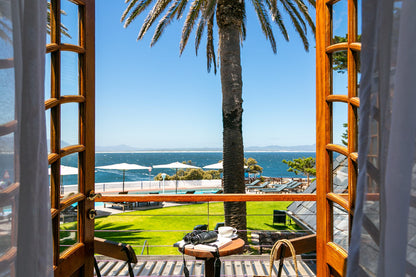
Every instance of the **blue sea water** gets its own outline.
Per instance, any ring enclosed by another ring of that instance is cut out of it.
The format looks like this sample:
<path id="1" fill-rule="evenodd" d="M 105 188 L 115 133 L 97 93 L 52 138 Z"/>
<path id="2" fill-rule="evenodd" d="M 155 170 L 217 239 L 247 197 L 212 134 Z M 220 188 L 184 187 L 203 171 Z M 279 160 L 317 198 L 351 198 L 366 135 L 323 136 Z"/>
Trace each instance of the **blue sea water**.
<path id="1" fill-rule="evenodd" d="M 222 158 L 222 152 L 142 152 L 138 153 L 96 153 L 96 166 L 106 165 L 120 163 L 132 163 L 147 166 L 170 163 L 178 161 L 179 162 L 192 160 L 192 164 L 200 167 L 219 162 Z M 263 169 L 262 176 L 275 177 L 296 177 L 295 173 L 287 172 L 288 166 L 282 162 L 283 159 L 288 160 L 301 157 L 315 157 L 315 152 L 245 152 L 245 158 L 254 158 Z M 150 173 L 146 170 L 125 171 L 125 181 L 139 181 L 152 180 L 159 173 L 164 172 L 170 175 L 174 174 L 176 170 L 170 169 L 153 169 Z M 117 170 L 100 170 L 96 169 L 95 178 L 96 183 L 121 182 L 123 173 Z M 13 155 L 0 155 L 0 175 L 7 169 L 12 179 L 13 173 L 12 167 L 13 163 Z M 63 158 L 61 162 L 64 165 L 77 167 L 78 159 L 78 155 L 73 154 Z M 68 175 L 62 177 L 63 185 L 77 184 L 77 175 Z"/>
<path id="2" fill-rule="evenodd" d="M 96 166 L 106 165 L 120 163 L 131 163 L 146 166 L 151 166 L 161 164 L 165 164 L 174 162 L 191 161 L 193 165 L 201 167 L 218 162 L 222 159 L 222 152 L 141 152 L 139 153 L 96 153 Z M 297 177 L 293 172 L 287 172 L 288 166 L 282 162 L 283 159 L 288 160 L 301 157 L 315 157 L 315 152 L 245 152 L 245 158 L 254 158 L 263 169 L 262 176 L 275 177 Z M 175 169 L 153 169 L 150 173 L 146 170 L 125 171 L 125 181 L 139 181 L 152 180 L 159 173 L 164 172 L 170 175 L 175 173 Z M 123 173 L 117 170 L 108 170 L 96 169 L 95 178 L 96 183 L 121 182 Z M 77 155 L 71 155 L 62 159 L 62 164 L 70 166 L 77 166 Z M 63 184 L 77 184 L 76 176 L 63 176 Z"/>

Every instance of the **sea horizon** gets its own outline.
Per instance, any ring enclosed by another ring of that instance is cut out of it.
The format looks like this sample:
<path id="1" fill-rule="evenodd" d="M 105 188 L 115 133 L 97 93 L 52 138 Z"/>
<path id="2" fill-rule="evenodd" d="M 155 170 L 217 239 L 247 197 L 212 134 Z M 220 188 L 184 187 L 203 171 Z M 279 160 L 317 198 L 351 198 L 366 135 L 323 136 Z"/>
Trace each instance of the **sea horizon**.
<path id="1" fill-rule="evenodd" d="M 135 151 L 98 151 L 94 152 L 97 154 L 99 153 L 106 154 L 117 153 L 121 154 L 132 153 L 221 153 L 224 151 L 220 150 L 139 150 Z M 269 153 L 267 152 L 276 153 L 314 153 L 317 151 L 300 150 L 302 151 L 296 150 L 246 150 L 248 151 L 244 151 L 244 153 Z"/>

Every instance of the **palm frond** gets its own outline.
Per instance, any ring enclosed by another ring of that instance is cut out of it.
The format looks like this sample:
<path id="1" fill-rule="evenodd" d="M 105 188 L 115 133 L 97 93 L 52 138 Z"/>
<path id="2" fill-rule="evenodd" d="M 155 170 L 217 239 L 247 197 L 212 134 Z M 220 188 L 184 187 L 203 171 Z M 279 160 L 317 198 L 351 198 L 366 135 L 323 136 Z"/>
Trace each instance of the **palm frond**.
<path id="1" fill-rule="evenodd" d="M 138 1 L 139 0 L 133 0 L 128 6 L 125 11 L 124 11 L 120 20 L 120 22 L 124 21 L 127 15 L 134 6 Z M 125 2 L 126 4 L 130 2 L 132 0 L 126 0 Z"/>
<path id="2" fill-rule="evenodd" d="M 298 11 L 295 6 L 292 2 L 292 0 L 281 0 L 282 2 L 286 2 L 288 6 L 292 11 L 295 15 L 298 20 L 302 26 L 303 29 L 305 33 L 307 33 L 307 29 L 306 24 L 301 15 Z"/>
<path id="3" fill-rule="evenodd" d="M 151 42 L 151 46 L 152 46 L 158 41 L 164 30 L 167 25 L 171 22 L 175 15 L 178 9 L 178 6 L 181 2 L 181 0 L 176 0 L 170 7 L 165 15 L 159 22 L 157 26 Z"/>
<path id="4" fill-rule="evenodd" d="M 206 0 L 205 3 L 204 10 L 202 14 L 202 15 L 206 20 L 207 22 L 210 19 L 215 10 L 216 4 L 217 4 L 217 0 Z"/>
<path id="5" fill-rule="evenodd" d="M 242 8 L 243 18 L 242 18 L 240 30 L 241 34 L 241 44 L 246 38 L 246 13 L 244 0 L 243 0 L 243 4 Z"/>
<path id="6" fill-rule="evenodd" d="M 295 16 L 289 6 L 288 8 L 285 1 L 284 0 L 280 2 L 284 5 L 283 6 L 288 13 L 296 30 L 300 37 L 303 43 L 305 51 L 309 51 L 309 43 L 306 37 L 306 35 L 304 31 L 297 20 L 297 17 Z"/>
<path id="7" fill-rule="evenodd" d="M 207 71 L 210 72 L 211 68 L 211 64 L 213 64 L 214 70 L 214 74 L 216 74 L 217 70 L 215 52 L 213 34 L 214 17 L 215 13 L 214 12 L 209 20 L 208 19 L 207 26 L 207 45 L 206 49 L 207 59 Z"/>
<path id="8" fill-rule="evenodd" d="M 278 26 L 282 34 L 286 41 L 289 41 L 289 36 L 286 28 L 284 24 L 283 19 L 280 12 L 278 8 L 276 7 L 275 13 L 273 15 L 273 20 Z"/>
<path id="9" fill-rule="evenodd" d="M 246 38 L 246 28 L 245 23 L 246 22 L 242 21 L 241 28 L 241 44 Z"/>
<path id="10" fill-rule="evenodd" d="M 268 8 L 271 12 L 272 15 L 274 15 L 277 9 L 277 0 L 266 0 L 266 5 L 267 3 Z"/>
<path id="11" fill-rule="evenodd" d="M 147 31 L 153 24 L 163 11 L 165 10 L 168 5 L 172 0 L 158 0 L 152 9 L 147 16 L 144 22 L 140 31 L 137 39 L 141 39 Z"/>
<path id="12" fill-rule="evenodd" d="M 309 3 L 314 7 L 316 7 L 316 1 L 314 0 L 308 0 Z"/>
<path id="13" fill-rule="evenodd" d="M 275 0 L 266 0 L 266 2 L 267 6 L 270 11 L 272 17 L 272 21 L 274 21 L 278 26 L 282 34 L 286 41 L 289 41 L 289 37 L 285 26 L 284 25 L 283 20 L 281 16 L 280 12 L 277 6 L 277 1 Z"/>
<path id="14" fill-rule="evenodd" d="M 294 0 L 298 7 L 301 12 L 308 23 L 309 27 L 312 29 L 314 36 L 315 34 L 315 25 L 311 17 L 310 16 L 308 8 L 303 1 L 304 0 Z"/>
<path id="15" fill-rule="evenodd" d="M 180 19 L 186 6 L 188 2 L 188 0 L 182 0 L 179 5 L 176 13 L 177 19 Z"/>
<path id="16" fill-rule="evenodd" d="M 130 14 L 125 21 L 124 27 L 126 27 L 135 19 L 154 1 L 152 0 L 141 0 L 141 1 L 136 7 Z M 133 0 L 123 14 L 122 18 L 122 22 L 123 21 L 129 11 L 126 10 L 131 10 L 132 7 L 129 6 L 134 6 L 137 2 L 139 0 Z"/>
<path id="17" fill-rule="evenodd" d="M 264 7 L 263 2 L 262 0 L 252 0 L 252 2 L 259 20 L 262 30 L 266 37 L 266 39 L 269 39 L 273 52 L 276 53 L 276 44 L 273 32 L 271 28 L 269 20 Z"/>
<path id="18" fill-rule="evenodd" d="M 201 10 L 201 5 L 204 0 L 195 0 L 191 5 L 189 12 L 188 12 L 182 32 L 182 36 L 180 44 L 180 53 L 181 55 L 186 45 L 189 38 L 189 36 L 192 30 L 196 20 L 198 19 L 199 14 Z"/>
<path id="19" fill-rule="evenodd" d="M 196 55 L 198 55 L 198 51 L 200 43 L 203 33 L 206 23 L 206 22 L 205 18 L 201 16 L 199 20 L 195 37 L 195 47 Z"/>

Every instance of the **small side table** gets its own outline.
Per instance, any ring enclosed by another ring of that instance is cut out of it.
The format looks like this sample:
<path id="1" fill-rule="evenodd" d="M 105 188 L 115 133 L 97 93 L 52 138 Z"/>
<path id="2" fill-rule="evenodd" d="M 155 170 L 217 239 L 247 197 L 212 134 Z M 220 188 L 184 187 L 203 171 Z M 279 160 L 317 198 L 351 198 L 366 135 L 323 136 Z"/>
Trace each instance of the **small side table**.
<path id="1" fill-rule="evenodd" d="M 215 258 L 213 253 L 209 251 L 200 250 L 196 249 L 184 248 L 184 254 L 198 258 L 196 259 L 201 259 L 205 260 L 205 277 L 210 277 L 214 276 L 214 264 Z M 225 256 L 242 253 L 245 243 L 243 239 L 237 238 L 227 245 L 219 249 L 219 253 L 220 257 Z"/>

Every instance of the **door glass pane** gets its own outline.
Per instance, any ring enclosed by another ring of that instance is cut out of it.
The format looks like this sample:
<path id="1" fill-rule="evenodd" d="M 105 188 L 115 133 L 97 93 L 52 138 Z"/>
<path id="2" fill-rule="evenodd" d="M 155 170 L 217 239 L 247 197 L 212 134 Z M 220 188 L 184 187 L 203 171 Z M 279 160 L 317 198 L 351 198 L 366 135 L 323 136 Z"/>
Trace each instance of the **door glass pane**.
<path id="1" fill-rule="evenodd" d="M 79 34 L 78 25 L 79 27 L 78 21 L 79 23 L 78 5 L 66 0 L 62 0 L 61 3 L 61 42 L 70 44 L 79 45 Z"/>
<path id="2" fill-rule="evenodd" d="M 341 154 L 333 152 L 333 165 L 332 174 L 333 178 L 332 183 L 332 192 L 337 193 L 348 193 L 348 161 L 347 157 Z"/>
<path id="3" fill-rule="evenodd" d="M 332 241 L 341 246 L 344 250 L 348 251 L 348 244 L 349 238 L 348 234 L 349 216 L 347 212 L 344 208 L 339 205 L 335 203 L 333 203 L 333 237 Z"/>
<path id="4" fill-rule="evenodd" d="M 347 64 L 347 51 L 339 51 L 332 53 L 332 94 L 335 95 L 348 95 L 348 78 L 347 69 L 348 71 Z"/>
<path id="5" fill-rule="evenodd" d="M 46 44 L 50 44 L 51 43 L 50 28 L 50 20 L 51 2 L 52 1 L 48 0 L 47 3 L 47 25 L 46 40 Z"/>
<path id="6" fill-rule="evenodd" d="M 78 153 L 76 153 L 66 156 L 61 159 L 61 165 L 64 167 L 61 167 L 61 194 L 64 194 L 66 196 L 77 193 L 79 192 L 78 179 L 78 173 L 79 175 L 78 166 Z"/>
<path id="7" fill-rule="evenodd" d="M 359 37 L 361 36 L 362 32 L 362 0 L 357 0 L 357 33 Z"/>
<path id="8" fill-rule="evenodd" d="M 15 97 L 14 74 L 14 68 L 6 68 L 4 69 L 0 69 L 0 107 L 2 107 L 0 110 L 0 124 L 4 124 L 9 122 L 15 119 Z M 3 58 L 8 59 L 7 56 Z M 1 48 L 1 43 L 0 46 Z"/>
<path id="9" fill-rule="evenodd" d="M 51 136 L 50 138 L 51 130 L 50 128 L 51 124 L 51 110 L 49 109 L 47 110 L 45 110 L 45 116 L 46 130 L 47 146 L 48 156 L 51 152 Z"/>
<path id="10" fill-rule="evenodd" d="M 61 106 L 61 148 L 71 145 L 78 144 L 79 139 L 78 137 L 79 131 L 78 133 L 79 127 L 78 117 L 79 111 L 79 103 L 67 103 L 62 105 Z"/>
<path id="11" fill-rule="evenodd" d="M 348 34 L 348 1 L 346 0 L 341 0 L 332 5 L 332 38 L 339 37 L 344 37 L 345 39 L 347 32 Z"/>
<path id="12" fill-rule="evenodd" d="M 16 211 L 12 212 L 13 208 L 13 206 L 9 204 L 5 204 L 7 205 L 1 205 L 0 208 L 0 231 L 1 229 L 0 236 L 0 256 L 1 256 L 7 252 L 12 246 L 12 219 L 13 221 L 12 214 L 16 215 Z"/>
<path id="13" fill-rule="evenodd" d="M 343 102 L 333 102 L 332 105 L 332 143 L 347 147 L 348 145 L 348 112 L 347 108 L 348 108 L 347 104 Z"/>
<path id="14" fill-rule="evenodd" d="M 78 225 L 77 220 L 78 208 L 78 204 L 73 204 L 61 212 L 60 217 L 60 252 L 65 250 L 79 241 L 78 231 L 77 227 Z"/>
<path id="15" fill-rule="evenodd" d="M 45 88 L 45 100 L 48 100 L 51 96 L 51 53 L 47 53 L 45 56 L 45 80 L 44 84 Z"/>
<path id="16" fill-rule="evenodd" d="M 15 158 L 14 149 L 14 141 L 15 137 L 13 133 L 0 137 L 0 191 L 8 187 L 13 183 L 16 182 L 14 178 L 14 162 Z"/>
<path id="17" fill-rule="evenodd" d="M 61 95 L 79 95 L 79 79 L 78 54 L 73 52 L 69 52 L 63 51 L 61 54 Z"/>

